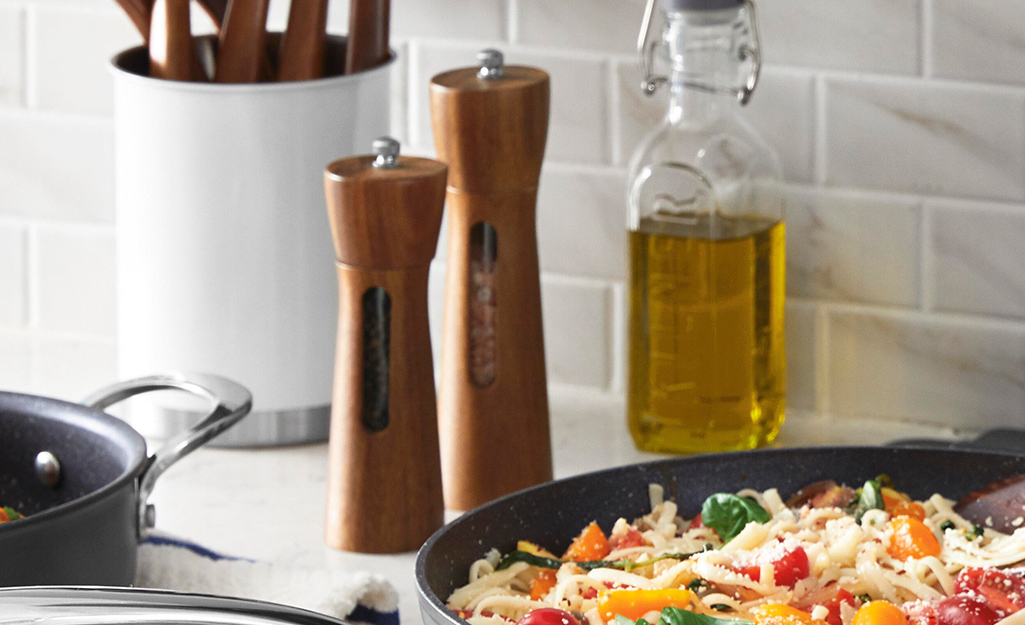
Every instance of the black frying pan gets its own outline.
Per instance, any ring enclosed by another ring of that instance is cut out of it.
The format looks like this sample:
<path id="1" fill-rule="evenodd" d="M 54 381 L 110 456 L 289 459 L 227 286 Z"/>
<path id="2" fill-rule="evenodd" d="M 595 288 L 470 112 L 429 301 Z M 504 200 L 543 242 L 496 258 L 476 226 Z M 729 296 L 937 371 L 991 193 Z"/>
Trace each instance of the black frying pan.
<path id="1" fill-rule="evenodd" d="M 650 512 L 648 485 L 656 482 L 665 488 L 666 497 L 676 501 L 684 518 L 696 515 L 706 497 L 717 492 L 735 492 L 743 488 L 762 490 L 776 487 L 784 498 L 812 482 L 829 479 L 856 487 L 882 473 L 891 476 L 897 488 L 920 500 L 936 492 L 955 500 L 996 480 L 1025 472 L 1025 457 L 974 451 L 864 447 L 794 448 L 689 457 L 646 463 L 601 471 L 537 486 L 502 498 L 471 511 L 435 533 L 419 551 L 416 563 L 416 578 L 422 615 L 426 625 L 464 625 L 464 621 L 444 607 L 444 601 L 455 588 L 467 584 L 469 565 L 493 547 L 505 553 L 513 549 L 517 540 L 529 540 L 560 553 L 586 525 L 595 519 L 607 531 L 620 516 L 631 520 Z"/>
<path id="2" fill-rule="evenodd" d="M 138 539 L 152 526 L 153 510 L 146 502 L 156 480 L 171 464 L 234 424 L 251 410 L 251 394 L 238 384 L 215 376 L 196 374 L 151 376 L 117 384 L 95 393 L 81 405 L 30 395 L 0 392 L 0 505 L 11 506 L 27 517 L 0 525 L 0 587 L 48 584 L 98 585 L 129 585 L 134 580 Z M 153 456 L 147 457 L 145 439 L 128 425 L 102 411 L 107 406 L 142 392 L 167 389 L 185 390 L 210 400 L 214 409 L 198 425 L 165 443 Z"/>

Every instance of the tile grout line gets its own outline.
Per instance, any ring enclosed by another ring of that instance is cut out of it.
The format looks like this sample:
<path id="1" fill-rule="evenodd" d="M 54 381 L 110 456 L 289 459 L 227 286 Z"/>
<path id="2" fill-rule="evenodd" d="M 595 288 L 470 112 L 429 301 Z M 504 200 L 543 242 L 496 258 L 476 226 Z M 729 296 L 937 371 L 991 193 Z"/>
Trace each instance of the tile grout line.
<path id="1" fill-rule="evenodd" d="M 607 134 L 606 140 L 607 162 L 614 166 L 623 166 L 622 125 L 622 111 L 623 107 L 620 87 L 618 79 L 619 64 L 610 58 L 605 60 L 607 94 L 608 93 L 606 114 L 607 118 L 606 130 Z"/>
<path id="2" fill-rule="evenodd" d="M 23 99 L 25 110 L 34 111 L 38 110 L 38 97 L 36 81 L 30 79 L 37 74 L 38 60 L 34 52 L 36 40 L 38 33 L 38 17 L 36 13 L 38 7 L 25 6 L 24 12 L 22 46 L 23 44 Z"/>
<path id="3" fill-rule="evenodd" d="M 626 346 L 627 336 L 627 325 L 624 284 L 616 282 L 608 290 L 608 297 L 610 305 L 610 320 L 612 327 L 608 337 L 611 342 L 609 353 L 611 357 L 609 365 L 609 382 L 606 388 L 613 394 L 625 395 L 625 380 L 627 364 L 627 350 Z"/>
<path id="4" fill-rule="evenodd" d="M 827 157 L 826 80 L 822 75 L 817 75 L 814 80 L 814 116 L 812 144 L 813 154 L 813 183 L 815 187 L 820 189 L 825 187 L 827 183 Z"/>
<path id="5" fill-rule="evenodd" d="M 928 80 L 934 77 L 935 71 L 933 59 L 934 42 L 933 38 L 934 34 L 934 0 L 922 0 L 920 7 L 920 19 L 919 23 L 920 33 L 920 44 L 919 48 L 920 58 L 920 73 L 923 78 Z"/>
<path id="6" fill-rule="evenodd" d="M 921 221 L 919 232 L 919 290 L 921 310 L 926 313 L 933 313 L 935 305 L 934 283 L 933 279 L 934 271 L 934 258 L 932 242 L 933 212 L 929 203 L 923 200 L 920 205 Z"/>
<path id="7" fill-rule="evenodd" d="M 814 374 L 815 404 L 815 413 L 821 415 L 829 415 L 831 407 L 830 387 L 829 380 L 831 373 L 829 365 L 829 357 L 830 345 L 828 307 L 820 301 L 815 304 L 816 314 L 816 329 L 815 333 L 816 345 Z"/>

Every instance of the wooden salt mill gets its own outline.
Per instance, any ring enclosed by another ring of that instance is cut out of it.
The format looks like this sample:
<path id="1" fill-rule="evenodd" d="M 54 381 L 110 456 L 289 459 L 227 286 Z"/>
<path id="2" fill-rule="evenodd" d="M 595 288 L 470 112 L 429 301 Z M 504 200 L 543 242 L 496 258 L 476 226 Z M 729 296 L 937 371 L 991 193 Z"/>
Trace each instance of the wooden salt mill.
<path id="1" fill-rule="evenodd" d="M 373 142 L 374 155 L 347 158 L 330 163 L 325 173 L 327 208 L 336 251 L 340 301 L 329 452 L 326 544 L 337 549 L 371 553 L 393 553 L 417 549 L 444 521 L 432 356 L 428 324 L 427 293 L 429 266 L 436 249 L 444 203 L 447 166 L 425 158 L 399 157 L 399 143 L 386 137 Z"/>
<path id="2" fill-rule="evenodd" d="M 549 76 L 538 68 L 505 66 L 500 51 L 486 50 L 477 54 L 482 66 L 453 70 L 433 77 L 430 87 L 432 123 L 438 157 L 450 166 L 447 195 L 449 224 L 439 403 L 439 421 L 446 507 L 464 511 L 513 491 L 552 479 L 552 466 L 535 218 L 538 181 L 546 142 L 549 113 Z"/>

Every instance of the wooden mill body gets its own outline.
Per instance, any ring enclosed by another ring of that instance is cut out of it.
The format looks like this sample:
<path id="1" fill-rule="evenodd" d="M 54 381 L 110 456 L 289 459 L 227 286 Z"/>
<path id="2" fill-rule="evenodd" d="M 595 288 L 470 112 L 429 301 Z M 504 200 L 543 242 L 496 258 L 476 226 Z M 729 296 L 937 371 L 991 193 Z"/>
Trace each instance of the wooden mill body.
<path id="1" fill-rule="evenodd" d="M 370 553 L 388 553 L 415 550 L 444 522 L 435 391 L 427 307 L 428 270 L 436 248 L 445 197 L 446 165 L 429 159 L 398 157 L 397 167 L 390 169 L 372 167 L 374 156 L 341 159 L 328 166 L 325 177 L 328 212 L 336 251 L 339 282 L 339 319 L 329 452 L 326 543 L 333 548 Z M 390 298 L 390 345 L 388 349 L 387 427 L 377 432 L 364 420 L 365 294 L 376 286 L 385 290 Z"/>
<path id="2" fill-rule="evenodd" d="M 547 134 L 549 110 L 549 81 L 547 73 L 533 68 L 509 66 L 497 79 L 480 78 L 476 67 L 456 70 L 433 77 L 430 90 L 433 131 L 439 159 L 450 165 L 447 196 L 449 225 L 439 400 L 439 421 L 446 507 L 464 511 L 505 494 L 552 479 L 552 467 L 535 214 L 538 183 Z M 471 288 L 471 231 L 481 222 L 492 225 L 497 240 L 494 268 L 494 378 L 483 386 L 470 377 Z"/>

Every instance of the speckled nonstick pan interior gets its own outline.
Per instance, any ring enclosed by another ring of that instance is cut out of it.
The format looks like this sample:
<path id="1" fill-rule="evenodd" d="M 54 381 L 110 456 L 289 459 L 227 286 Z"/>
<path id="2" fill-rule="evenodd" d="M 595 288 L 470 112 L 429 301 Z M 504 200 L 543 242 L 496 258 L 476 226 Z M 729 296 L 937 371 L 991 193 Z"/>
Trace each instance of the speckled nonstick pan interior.
<path id="1" fill-rule="evenodd" d="M 492 547 L 508 553 L 519 539 L 529 540 L 560 553 L 588 522 L 595 520 L 607 531 L 620 516 L 631 520 L 650 511 L 648 485 L 656 482 L 665 488 L 666 496 L 677 502 L 684 517 L 694 516 L 707 496 L 716 492 L 734 492 L 743 488 L 765 489 L 776 488 L 785 497 L 809 483 L 829 478 L 855 487 L 880 474 L 888 474 L 899 489 L 921 499 L 937 492 L 955 500 L 996 480 L 1025 472 L 1025 456 L 944 449 L 908 449 L 881 447 L 824 447 L 765 450 L 680 458 L 627 466 L 560 480 L 515 493 L 475 509 L 435 533 L 419 551 L 416 563 L 416 577 L 422 614 L 427 625 L 458 625 L 464 622 L 444 607 L 444 600 L 456 588 L 466 583 L 470 564 Z"/>

